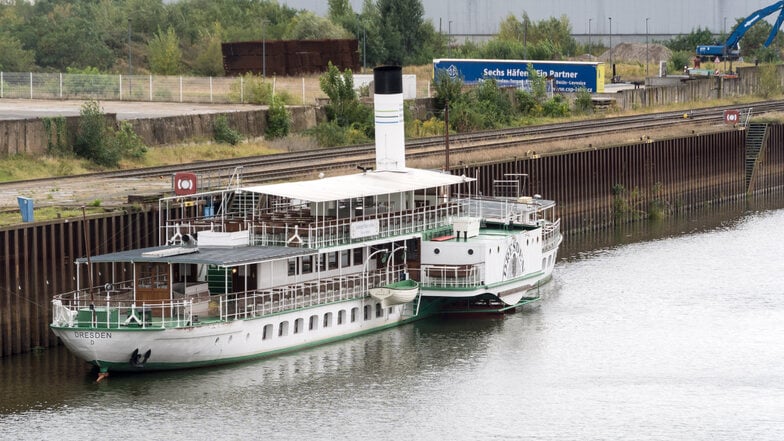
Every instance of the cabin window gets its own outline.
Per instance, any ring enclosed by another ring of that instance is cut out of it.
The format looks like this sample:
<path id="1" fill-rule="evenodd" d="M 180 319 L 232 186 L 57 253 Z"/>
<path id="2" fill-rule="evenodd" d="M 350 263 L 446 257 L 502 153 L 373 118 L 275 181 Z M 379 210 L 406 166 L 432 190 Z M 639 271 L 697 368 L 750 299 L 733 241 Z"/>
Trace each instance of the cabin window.
<path id="1" fill-rule="evenodd" d="M 319 271 L 325 271 L 326 269 L 326 265 L 327 259 L 326 255 L 322 254 L 320 254 L 319 256 L 318 254 L 319 264 Z"/>
<path id="2" fill-rule="evenodd" d="M 542 268 L 545 268 L 546 266 L 546 258 L 543 258 L 542 261 Z"/>
<path id="3" fill-rule="evenodd" d="M 440 249 L 439 248 L 435 248 L 434 250 L 434 254 L 436 254 L 436 255 L 440 253 Z"/>
<path id="4" fill-rule="evenodd" d="M 313 272 L 313 256 L 303 256 L 301 259 L 302 270 L 302 274 L 309 274 Z"/>
<path id="5" fill-rule="evenodd" d="M 297 274 L 297 258 L 290 258 L 292 259 L 288 259 L 288 276 L 292 276 Z"/>
<path id="6" fill-rule="evenodd" d="M 340 265 L 343 269 L 350 266 L 350 251 L 348 250 L 344 250 L 340 251 Z"/>
<path id="7" fill-rule="evenodd" d="M 353 265 L 360 265 L 364 264 L 364 249 L 362 248 L 355 248 L 353 251 Z"/>
<path id="8" fill-rule="evenodd" d="M 327 255 L 328 257 L 328 269 L 332 270 L 338 268 L 338 253 L 336 252 L 332 252 Z"/>
<path id="9" fill-rule="evenodd" d="M 390 316 L 393 312 L 393 307 L 390 306 L 388 309 L 388 313 Z"/>
<path id="10" fill-rule="evenodd" d="M 469 249 L 468 251 L 468 255 L 472 255 L 474 254 L 474 250 L 473 249 Z"/>
<path id="11" fill-rule="evenodd" d="M 279 331 L 278 333 L 279 337 L 287 336 L 288 335 L 288 331 L 289 325 L 288 321 L 284 321 L 279 323 Z"/>
<path id="12" fill-rule="evenodd" d="M 309 330 L 315 330 L 317 329 L 318 321 L 318 317 L 317 315 L 313 315 L 309 317 Z"/>
<path id="13" fill-rule="evenodd" d="M 371 319 L 371 306 L 369 305 L 365 305 L 364 308 L 364 320 L 366 320 L 366 321 Z"/>
<path id="14" fill-rule="evenodd" d="M 351 309 L 351 323 L 356 322 L 358 313 L 358 307 L 355 307 Z"/>
<path id="15" fill-rule="evenodd" d="M 380 303 L 376 303 L 375 306 L 375 314 L 376 318 L 383 317 L 383 311 L 382 307 Z"/>
<path id="16" fill-rule="evenodd" d="M 262 340 L 266 340 L 272 337 L 273 328 L 273 324 L 268 324 L 263 327 L 263 331 Z"/>
<path id="17" fill-rule="evenodd" d="M 331 326 L 332 325 L 333 313 L 329 312 L 331 313 L 326 313 L 323 318 L 323 328 L 327 328 Z"/>
<path id="18" fill-rule="evenodd" d="M 294 325 L 294 334 L 298 334 L 298 333 L 302 332 L 304 324 L 304 319 L 300 318 L 295 320 Z"/>
<path id="19" fill-rule="evenodd" d="M 346 310 L 341 310 L 338 312 L 337 323 L 338 325 L 342 325 L 345 321 Z"/>

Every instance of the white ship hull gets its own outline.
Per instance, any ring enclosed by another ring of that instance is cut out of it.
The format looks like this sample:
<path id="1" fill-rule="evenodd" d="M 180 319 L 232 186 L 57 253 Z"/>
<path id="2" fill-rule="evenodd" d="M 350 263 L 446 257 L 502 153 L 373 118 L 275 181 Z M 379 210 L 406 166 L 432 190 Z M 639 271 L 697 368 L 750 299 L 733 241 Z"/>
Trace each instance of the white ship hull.
<path id="1" fill-rule="evenodd" d="M 401 324 L 413 318 L 404 314 L 406 305 L 378 309 L 371 307 L 376 303 L 369 299 L 355 300 L 303 309 L 272 316 L 162 329 L 156 328 L 101 328 L 79 329 L 68 327 L 52 327 L 53 331 L 74 354 L 104 370 L 123 371 L 174 369 L 238 362 L 325 343 L 383 329 Z M 288 323 L 286 335 L 280 335 L 281 323 Z M 342 323 L 336 322 L 340 312 L 344 310 Z M 302 328 L 295 331 L 294 325 L 298 319 Z M 365 315 L 365 306 L 371 306 L 369 314 Z M 316 317 L 312 330 L 310 319 Z M 355 307 L 356 311 L 352 321 L 351 312 Z M 325 328 L 325 317 L 331 318 Z"/>

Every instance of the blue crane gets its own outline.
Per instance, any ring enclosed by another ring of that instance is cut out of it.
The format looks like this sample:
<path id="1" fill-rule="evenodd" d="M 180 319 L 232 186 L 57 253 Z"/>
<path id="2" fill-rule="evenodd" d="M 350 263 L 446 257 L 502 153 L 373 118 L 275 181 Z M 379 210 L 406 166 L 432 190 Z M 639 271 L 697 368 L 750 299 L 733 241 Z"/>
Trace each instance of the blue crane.
<path id="1" fill-rule="evenodd" d="M 778 2 L 754 12 L 746 18 L 743 22 L 739 24 L 727 39 L 723 45 L 701 45 L 697 47 L 697 56 L 703 59 L 710 59 L 717 57 L 728 59 L 737 59 L 739 56 L 739 48 L 738 44 L 748 30 L 756 23 L 760 20 L 778 11 L 780 11 L 775 23 L 767 39 L 764 44 L 766 48 L 772 43 L 780 27 L 784 21 L 784 1 L 778 1 Z"/>

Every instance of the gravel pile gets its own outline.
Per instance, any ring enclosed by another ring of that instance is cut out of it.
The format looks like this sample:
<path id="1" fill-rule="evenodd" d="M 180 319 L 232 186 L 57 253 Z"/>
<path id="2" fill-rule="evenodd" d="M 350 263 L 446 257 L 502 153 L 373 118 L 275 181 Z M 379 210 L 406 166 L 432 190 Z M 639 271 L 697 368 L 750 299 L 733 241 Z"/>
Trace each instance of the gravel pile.
<path id="1" fill-rule="evenodd" d="M 627 63 L 646 63 L 646 47 L 645 43 L 620 43 L 613 48 L 613 61 Z M 667 47 L 660 44 L 648 44 L 648 58 L 652 64 L 661 60 L 668 61 L 671 57 L 672 53 Z M 599 61 L 610 62 L 610 51 L 608 50 L 598 57 Z"/>

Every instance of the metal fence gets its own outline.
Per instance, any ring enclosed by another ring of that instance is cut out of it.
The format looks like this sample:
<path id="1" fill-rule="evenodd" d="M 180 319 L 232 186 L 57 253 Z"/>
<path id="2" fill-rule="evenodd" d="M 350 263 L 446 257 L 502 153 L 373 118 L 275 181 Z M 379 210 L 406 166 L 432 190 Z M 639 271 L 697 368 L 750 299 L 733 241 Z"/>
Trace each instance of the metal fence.
<path id="1" fill-rule="evenodd" d="M 243 77 L 201 77 L 142 75 L 91 75 L 85 74 L 0 72 L 0 98 L 15 99 L 87 99 L 121 101 L 176 102 L 209 103 L 248 103 L 252 88 Z M 315 105 L 320 98 L 326 98 L 319 85 L 319 77 L 316 75 L 307 77 L 273 77 L 266 79 L 272 83 L 273 93 L 289 95 L 288 104 Z M 428 84 L 417 81 L 417 96 L 429 96 Z"/>
<path id="2" fill-rule="evenodd" d="M 85 74 L 0 72 L 0 98 L 35 99 L 86 99 L 128 101 L 216 103 L 247 103 L 250 91 L 247 82 L 243 77 L 200 77 L 141 75 L 89 75 Z M 292 104 L 315 104 L 317 98 L 325 96 L 320 89 L 317 78 L 313 80 L 305 78 L 283 78 L 271 77 L 271 81 L 274 93 L 286 93 L 292 97 Z"/>

